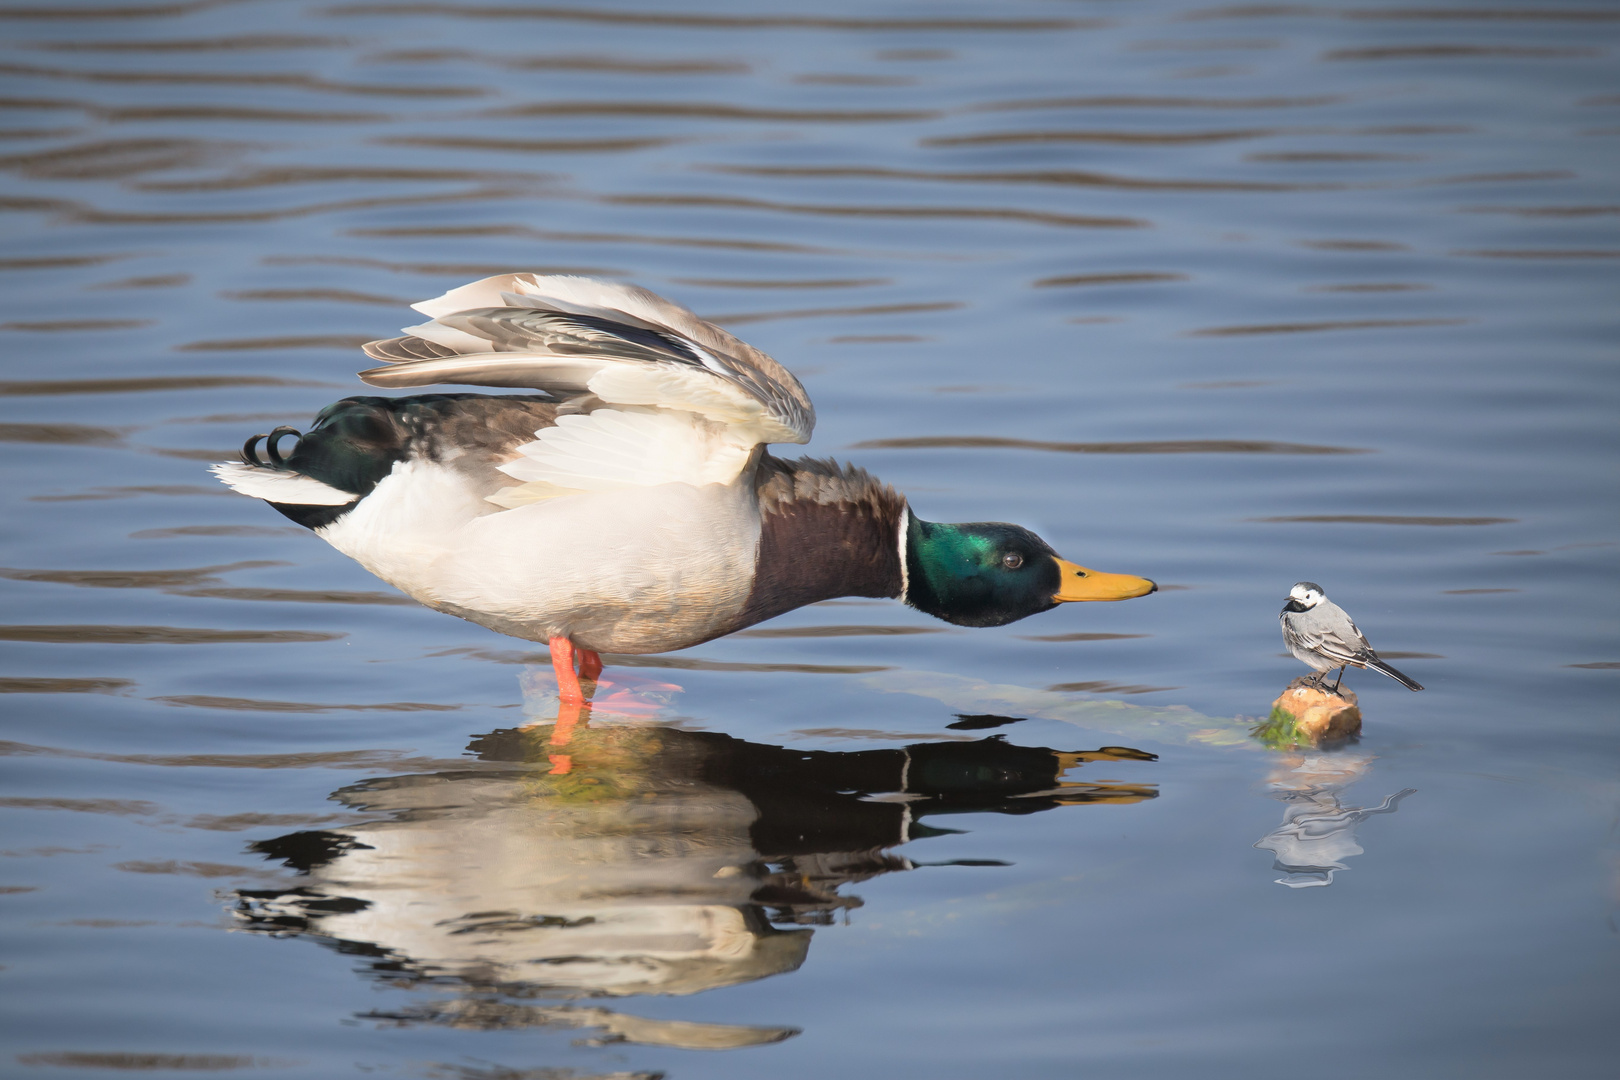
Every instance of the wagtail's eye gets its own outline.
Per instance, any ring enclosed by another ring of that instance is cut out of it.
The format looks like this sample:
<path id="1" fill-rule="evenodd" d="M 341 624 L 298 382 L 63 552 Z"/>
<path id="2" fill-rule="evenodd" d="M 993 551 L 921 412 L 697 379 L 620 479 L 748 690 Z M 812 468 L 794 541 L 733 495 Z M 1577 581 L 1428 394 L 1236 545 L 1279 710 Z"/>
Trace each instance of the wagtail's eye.
<path id="1" fill-rule="evenodd" d="M 1003 566 L 1010 570 L 1015 570 L 1021 567 L 1024 561 L 1023 556 L 1015 552 L 1005 554 L 1001 560 Z"/>

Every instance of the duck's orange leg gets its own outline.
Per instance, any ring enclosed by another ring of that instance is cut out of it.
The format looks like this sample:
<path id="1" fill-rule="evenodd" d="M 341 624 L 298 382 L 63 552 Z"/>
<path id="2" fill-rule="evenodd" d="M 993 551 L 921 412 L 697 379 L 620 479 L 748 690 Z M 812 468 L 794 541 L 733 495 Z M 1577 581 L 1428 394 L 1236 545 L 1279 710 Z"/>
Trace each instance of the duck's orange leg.
<path id="1" fill-rule="evenodd" d="M 601 657 L 594 651 L 575 646 L 569 638 L 560 636 L 549 639 L 548 644 L 559 688 L 559 709 L 550 744 L 560 747 L 568 745 L 577 726 L 589 713 L 589 703 L 580 684 L 581 677 L 594 685 L 603 668 Z M 572 767 L 571 756 L 566 754 L 549 755 L 553 774 L 568 774 Z M 579 671 L 575 672 L 575 658 L 578 657 Z"/>
<path id="2" fill-rule="evenodd" d="M 554 670 L 558 683 L 561 702 L 566 705 L 581 705 L 585 703 L 585 698 L 576 675 L 574 665 L 576 649 L 572 642 L 566 637 L 552 637 L 548 643 Z"/>
<path id="3" fill-rule="evenodd" d="M 566 637 L 553 637 L 548 642 L 554 669 L 558 681 L 560 701 L 558 715 L 550 743 L 559 747 L 568 745 L 576 727 L 588 712 L 588 703 L 580 683 L 580 676 L 592 681 L 600 674 L 602 667 L 600 656 L 593 651 L 578 648 Z M 554 754 L 549 756 L 551 773 L 560 775 L 570 773 L 572 766 L 571 754 Z M 579 661 L 579 676 L 575 672 L 576 655 Z"/>

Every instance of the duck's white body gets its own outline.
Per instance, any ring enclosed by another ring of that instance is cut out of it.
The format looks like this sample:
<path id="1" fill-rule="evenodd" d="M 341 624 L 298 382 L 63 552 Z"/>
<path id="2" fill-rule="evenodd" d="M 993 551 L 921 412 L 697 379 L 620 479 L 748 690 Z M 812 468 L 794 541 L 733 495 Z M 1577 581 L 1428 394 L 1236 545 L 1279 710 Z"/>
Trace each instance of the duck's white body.
<path id="1" fill-rule="evenodd" d="M 753 587 L 761 524 L 752 475 L 700 486 L 677 482 L 536 501 L 501 512 L 468 486 L 461 471 L 430 461 L 401 462 L 354 510 L 316 532 L 378 576 L 426 604 L 507 634 L 536 641 L 565 636 L 581 647 L 598 651 L 645 653 L 675 649 L 725 633 Z"/>

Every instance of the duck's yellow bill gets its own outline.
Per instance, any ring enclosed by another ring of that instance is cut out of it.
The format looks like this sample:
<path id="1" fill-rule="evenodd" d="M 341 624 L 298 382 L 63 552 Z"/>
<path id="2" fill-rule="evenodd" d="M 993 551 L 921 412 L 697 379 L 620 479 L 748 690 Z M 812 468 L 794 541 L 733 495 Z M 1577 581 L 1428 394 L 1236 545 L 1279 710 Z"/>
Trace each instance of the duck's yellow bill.
<path id="1" fill-rule="evenodd" d="M 1060 570 L 1060 587 L 1053 599 L 1060 602 L 1085 601 L 1116 601 L 1138 597 L 1157 591 L 1157 585 L 1151 580 L 1133 575 L 1104 573 L 1088 569 L 1059 558 L 1053 558 Z"/>

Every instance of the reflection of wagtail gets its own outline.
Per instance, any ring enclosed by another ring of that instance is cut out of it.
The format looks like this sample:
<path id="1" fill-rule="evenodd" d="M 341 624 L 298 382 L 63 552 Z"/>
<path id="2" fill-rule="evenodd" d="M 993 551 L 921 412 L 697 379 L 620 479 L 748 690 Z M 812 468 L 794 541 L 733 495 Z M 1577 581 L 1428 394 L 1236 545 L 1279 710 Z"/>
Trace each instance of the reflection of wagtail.
<path id="1" fill-rule="evenodd" d="M 1320 586 L 1310 582 L 1299 582 L 1292 587 L 1288 601 L 1279 615 L 1285 644 L 1292 655 L 1318 672 L 1317 681 L 1320 685 L 1327 671 L 1339 668 L 1339 675 L 1331 689 L 1336 692 L 1346 667 L 1370 668 L 1382 672 L 1414 691 L 1423 690 L 1421 685 L 1382 661 L 1345 611 L 1326 598 Z"/>

